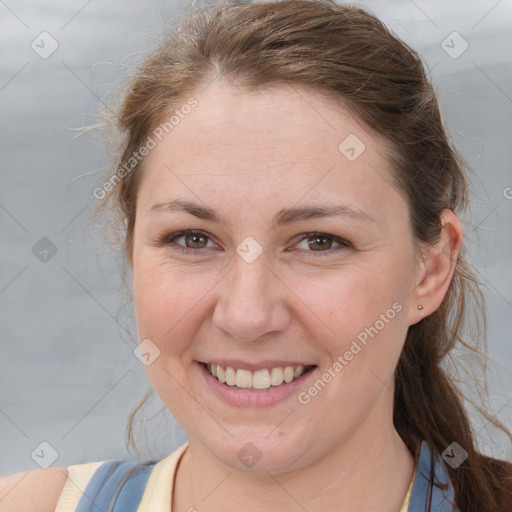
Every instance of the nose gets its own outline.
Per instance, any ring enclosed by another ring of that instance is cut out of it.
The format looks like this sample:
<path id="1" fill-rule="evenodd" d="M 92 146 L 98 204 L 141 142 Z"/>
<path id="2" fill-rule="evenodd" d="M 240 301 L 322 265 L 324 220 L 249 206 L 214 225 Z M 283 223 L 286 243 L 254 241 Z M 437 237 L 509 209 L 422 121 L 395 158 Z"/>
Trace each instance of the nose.
<path id="1" fill-rule="evenodd" d="M 265 259 L 261 256 L 249 264 L 236 254 L 232 269 L 219 285 L 219 295 L 215 308 L 212 323 L 230 337 L 238 341 L 255 341 L 260 340 L 270 333 L 274 333 L 285 330 L 290 321 L 290 313 L 286 303 L 286 294 L 288 290 L 273 270 L 267 266 Z"/>

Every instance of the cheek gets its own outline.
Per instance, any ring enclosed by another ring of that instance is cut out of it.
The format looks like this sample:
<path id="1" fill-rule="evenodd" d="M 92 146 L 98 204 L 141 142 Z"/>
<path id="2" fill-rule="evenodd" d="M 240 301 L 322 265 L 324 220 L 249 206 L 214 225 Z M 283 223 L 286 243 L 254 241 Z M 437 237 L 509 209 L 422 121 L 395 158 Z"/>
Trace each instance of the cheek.
<path id="1" fill-rule="evenodd" d="M 217 279 L 209 273 L 163 262 L 158 258 L 143 255 L 134 266 L 133 282 L 136 316 L 139 339 L 151 339 L 164 353 L 178 352 L 182 351 L 187 342 L 193 334 L 192 330 L 199 328 L 196 316 L 201 308 L 201 300 L 214 286 Z"/>
<path id="2" fill-rule="evenodd" d="M 385 382 L 390 379 L 399 356 L 408 327 L 405 303 L 408 293 L 406 273 L 397 273 L 396 268 L 406 268 L 396 265 L 394 272 L 391 267 L 378 270 L 373 266 L 362 266 L 341 272 L 316 282 L 316 287 L 310 284 L 316 281 L 305 279 L 296 294 L 308 298 L 307 305 L 315 315 L 310 314 L 310 319 L 319 325 L 314 334 L 317 341 L 329 355 L 325 370 L 329 369 L 341 356 L 342 360 L 334 374 L 344 373 L 343 379 L 357 380 L 364 387 L 370 385 L 368 378 L 371 372 Z"/>
<path id="3" fill-rule="evenodd" d="M 378 273 L 368 268 L 361 267 L 344 271 L 324 277 L 320 280 L 313 278 L 305 278 L 303 282 L 297 281 L 296 292 L 298 296 L 307 298 L 307 304 L 310 308 L 320 319 L 324 320 L 325 326 L 335 338 L 337 334 L 342 339 L 354 336 L 379 319 L 380 315 L 385 313 L 398 301 L 403 307 L 404 292 L 406 288 L 401 280 L 385 272 Z"/>
<path id="4" fill-rule="evenodd" d="M 308 298 L 308 305 L 324 322 L 318 323 L 321 327 L 312 331 L 316 341 L 329 357 L 323 360 L 319 377 L 327 385 L 314 383 L 313 387 L 302 390 L 301 404 L 309 401 L 310 411 L 315 411 L 314 416 L 320 417 L 326 432 L 349 429 L 364 417 L 381 396 L 391 399 L 392 395 L 394 371 L 408 327 L 404 297 L 405 284 L 400 276 L 386 272 L 376 272 L 375 268 L 362 267 L 333 276 L 315 288 L 305 283 L 301 293 Z M 340 404 L 339 408 L 333 408 L 333 404 Z M 390 394 L 381 392 L 390 389 Z M 312 322 L 315 315 L 309 315 Z M 330 334 L 322 336 L 321 332 Z"/>
<path id="5" fill-rule="evenodd" d="M 153 388 L 178 421 L 185 422 L 191 405 L 190 395 L 183 392 L 183 387 L 190 389 L 187 365 L 191 358 L 187 356 L 198 324 L 193 317 L 194 305 L 204 293 L 197 287 L 201 285 L 201 280 L 188 271 L 186 276 L 176 268 L 170 268 L 168 264 L 163 264 L 154 257 L 141 255 L 133 267 L 133 284 L 138 336 L 140 341 L 149 340 L 158 347 L 159 355 L 149 364 L 144 367 Z"/>

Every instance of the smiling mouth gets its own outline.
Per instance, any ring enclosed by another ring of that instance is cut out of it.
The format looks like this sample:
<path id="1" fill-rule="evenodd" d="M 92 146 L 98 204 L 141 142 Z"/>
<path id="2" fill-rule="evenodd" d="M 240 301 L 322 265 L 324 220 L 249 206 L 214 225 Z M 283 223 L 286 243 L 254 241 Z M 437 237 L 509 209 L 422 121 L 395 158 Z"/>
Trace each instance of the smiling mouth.
<path id="1" fill-rule="evenodd" d="M 207 363 L 201 363 L 206 369 L 210 375 L 221 383 L 227 386 L 241 389 L 262 391 L 288 383 L 298 379 L 316 367 L 315 365 L 304 365 L 280 367 L 276 367 L 254 371 L 255 372 L 245 369 L 240 369 Z"/>

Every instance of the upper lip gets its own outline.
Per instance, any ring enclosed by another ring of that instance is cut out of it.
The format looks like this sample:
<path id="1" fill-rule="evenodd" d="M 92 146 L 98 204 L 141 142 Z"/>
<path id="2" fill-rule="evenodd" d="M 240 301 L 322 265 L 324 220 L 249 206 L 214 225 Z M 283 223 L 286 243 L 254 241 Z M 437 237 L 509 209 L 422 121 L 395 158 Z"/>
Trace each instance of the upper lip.
<path id="1" fill-rule="evenodd" d="M 228 359 L 212 359 L 210 360 L 199 361 L 207 364 L 218 365 L 224 367 L 229 367 L 239 369 L 244 369 L 252 371 L 252 372 L 264 369 L 268 369 L 276 367 L 297 366 L 315 366 L 304 362 L 276 360 L 265 360 L 257 362 L 249 362 L 240 360 Z"/>

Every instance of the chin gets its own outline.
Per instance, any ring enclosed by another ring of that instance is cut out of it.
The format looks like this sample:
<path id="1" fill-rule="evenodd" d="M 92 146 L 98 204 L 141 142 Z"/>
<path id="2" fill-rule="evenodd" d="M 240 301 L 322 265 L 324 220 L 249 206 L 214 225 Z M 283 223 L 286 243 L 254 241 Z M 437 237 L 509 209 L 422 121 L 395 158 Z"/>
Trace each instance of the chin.
<path id="1" fill-rule="evenodd" d="M 282 432 L 269 434 L 273 428 L 258 429 L 254 428 L 245 428 L 232 437 L 225 433 L 214 441 L 198 439 L 209 453 L 232 470 L 245 473 L 267 475 L 268 472 L 275 473 L 283 473 L 294 470 L 307 463 L 304 459 L 305 442 L 297 436 Z"/>

